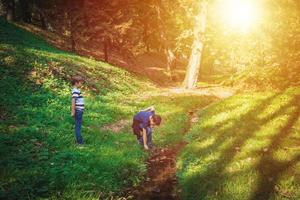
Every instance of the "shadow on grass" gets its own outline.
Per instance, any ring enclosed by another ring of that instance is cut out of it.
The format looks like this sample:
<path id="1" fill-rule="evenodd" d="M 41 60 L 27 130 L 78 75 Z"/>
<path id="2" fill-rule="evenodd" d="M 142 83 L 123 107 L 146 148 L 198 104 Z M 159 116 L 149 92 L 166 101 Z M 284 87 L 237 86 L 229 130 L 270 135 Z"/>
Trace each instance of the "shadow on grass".
<path id="1" fill-rule="evenodd" d="M 49 178 L 48 163 L 47 161 L 55 154 L 56 148 L 49 144 L 48 138 L 50 132 L 53 127 L 59 124 L 59 120 L 50 117 L 59 118 L 59 115 L 66 110 L 61 109 L 58 115 L 54 115 L 47 107 L 48 102 L 54 99 L 62 103 L 67 101 L 63 97 L 57 96 L 49 90 L 28 79 L 28 75 L 32 71 L 33 65 L 27 61 L 24 51 L 19 49 L 16 51 L 6 52 L 10 57 L 13 63 L 5 62 L 5 54 L 0 54 L 1 68 L 0 86 L 2 94 L 0 98 L 1 106 L 1 112 L 6 113 L 0 124 L 1 133 L 0 137 L 1 173 L 1 181 L 0 198 L 7 199 L 21 199 L 28 195 L 28 198 L 34 195 L 44 197 L 48 195 L 49 189 L 53 187 Z M 55 181 L 61 192 L 65 189 L 65 184 L 61 184 Z M 40 108 L 45 108 L 44 112 Z"/>
<path id="2" fill-rule="evenodd" d="M 261 127 L 284 113 L 297 103 L 298 97 L 293 97 L 292 101 L 276 109 L 273 113 L 262 119 L 259 119 L 259 114 L 267 110 L 273 100 L 280 97 L 280 93 L 266 98 L 260 99 L 248 109 L 243 110 L 239 115 L 227 118 L 213 125 L 203 127 L 202 131 L 196 126 L 192 132 L 191 146 L 182 154 L 183 162 L 183 169 L 189 169 L 192 171 L 192 166 L 199 167 L 200 172 L 193 172 L 195 174 L 189 176 L 183 180 L 182 185 L 185 189 L 183 196 L 189 199 L 204 199 L 211 197 L 219 198 L 222 193 L 224 185 L 232 176 L 225 170 L 234 160 L 237 155 L 238 155 L 249 139 L 255 138 L 256 132 L 260 131 Z M 273 153 L 284 139 L 288 136 L 292 128 L 299 116 L 299 108 L 297 105 L 297 111 L 293 112 L 286 123 L 278 132 L 273 138 L 269 147 L 270 151 L 261 157 L 260 161 L 257 166 L 259 175 L 258 180 L 258 184 L 252 195 L 250 200 L 261 199 L 268 199 L 275 191 L 275 185 L 277 181 L 277 177 L 289 167 L 295 164 L 299 159 L 299 155 L 287 162 L 279 162 L 271 158 Z M 214 137 L 213 142 L 200 148 L 194 145 L 210 137 Z M 229 112 L 234 113 L 235 109 L 237 110 L 243 105 L 235 104 L 238 106 Z M 210 118 L 215 113 L 208 110 Z M 221 111 L 216 109 L 217 114 Z M 255 101 L 250 98 L 249 101 Z M 273 179 L 270 181 L 270 176 Z M 243 198 L 245 200 L 246 194 Z M 232 195 L 232 197 L 239 198 Z"/>
<path id="3" fill-rule="evenodd" d="M 279 161 L 274 158 L 274 152 L 280 148 L 282 143 L 285 139 L 289 137 L 292 132 L 292 128 L 299 118 L 300 114 L 300 108 L 298 105 L 300 100 L 300 96 L 296 96 L 292 105 L 296 105 L 296 111 L 291 114 L 286 124 L 279 131 L 278 129 L 278 134 L 273 137 L 271 142 L 267 149 L 270 150 L 265 153 L 261 156 L 260 162 L 258 163 L 257 168 L 259 175 L 258 184 L 252 195 L 250 199 L 253 200 L 263 200 L 267 199 L 274 198 L 273 195 L 275 191 L 275 185 L 277 184 L 279 176 L 291 167 L 300 162 L 300 154 L 296 155 L 293 159 L 286 161 Z"/>

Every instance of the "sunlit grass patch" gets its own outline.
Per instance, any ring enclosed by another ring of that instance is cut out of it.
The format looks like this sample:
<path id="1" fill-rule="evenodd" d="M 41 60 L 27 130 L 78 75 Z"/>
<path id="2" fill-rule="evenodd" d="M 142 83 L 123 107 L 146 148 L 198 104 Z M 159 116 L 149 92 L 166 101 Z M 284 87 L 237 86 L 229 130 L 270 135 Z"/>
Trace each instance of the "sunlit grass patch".
<path id="1" fill-rule="evenodd" d="M 0 19 L 0 86 L 2 94 L 0 98 L 1 103 L 0 126 L 0 153 L 1 157 L 0 166 L 0 181 L 0 199 L 48 198 L 55 199 L 93 199 L 98 198 L 100 193 L 104 196 L 109 196 L 111 192 L 118 193 L 125 187 L 138 184 L 146 170 L 144 161 L 148 155 L 137 144 L 134 136 L 127 130 L 119 134 L 101 131 L 97 128 L 90 128 L 96 125 L 99 127 L 123 118 L 130 118 L 143 104 L 132 100 L 137 98 L 136 90 L 155 88 L 151 84 L 136 77 L 123 70 L 105 63 L 92 60 L 61 51 L 50 46 L 43 40 Z M 83 136 L 86 143 L 83 149 L 78 148 L 74 143 L 74 120 L 70 115 L 71 91 L 70 77 L 79 72 L 87 79 L 82 91 L 86 98 L 86 109 L 83 120 Z"/>
<path id="2" fill-rule="evenodd" d="M 296 149 L 299 144 L 299 115 L 300 109 L 299 105 L 300 93 L 300 88 L 292 88 L 280 93 L 254 93 L 251 95 L 239 95 L 235 96 L 211 106 L 199 113 L 200 120 L 189 133 L 186 138 L 189 143 L 180 156 L 177 164 L 179 169 L 178 174 L 180 185 L 183 189 L 182 195 L 184 199 L 279 199 L 291 198 L 295 199 L 299 198 L 300 182 L 299 178 L 291 179 L 283 174 L 288 174 L 293 177 L 298 177 L 300 152 Z M 284 182 L 284 187 L 280 184 Z M 284 188 L 279 190 L 280 186 Z"/>

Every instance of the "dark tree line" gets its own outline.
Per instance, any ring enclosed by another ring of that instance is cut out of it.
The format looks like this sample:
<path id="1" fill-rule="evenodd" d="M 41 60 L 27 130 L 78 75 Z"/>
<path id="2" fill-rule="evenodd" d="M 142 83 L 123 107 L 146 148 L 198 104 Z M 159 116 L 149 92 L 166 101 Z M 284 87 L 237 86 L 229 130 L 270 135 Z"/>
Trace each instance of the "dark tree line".
<path id="1" fill-rule="evenodd" d="M 245 36 L 230 30 L 221 23 L 218 15 L 218 11 L 213 9 L 214 1 L 201 0 L 197 1 L 176 0 L 64 0 L 1 0 L 2 5 L 7 21 L 20 21 L 36 25 L 46 30 L 54 32 L 68 39 L 70 48 L 74 52 L 79 52 L 82 48 L 92 54 L 96 51 L 103 51 L 103 60 L 109 61 L 116 51 L 125 57 L 132 58 L 145 53 L 153 53 L 165 56 L 165 72 L 172 79 L 177 59 L 185 59 L 188 69 L 193 63 L 198 66 L 193 71 L 190 77 L 195 77 L 200 70 L 200 77 L 213 73 L 231 73 L 250 68 L 256 69 L 261 67 L 274 66 L 293 66 L 299 59 L 300 17 L 299 1 L 295 0 L 286 1 L 282 0 L 277 1 L 267 0 L 260 1 L 265 6 L 266 14 L 257 31 Z M 205 12 L 200 10 L 207 1 Z M 196 80 L 192 80 L 189 85 L 194 85 Z M 205 23 L 205 27 L 198 26 Z M 186 76 L 186 82 L 190 79 Z"/>
<path id="2" fill-rule="evenodd" d="M 174 6 L 174 1 L 170 0 L 149 0 L 145 1 L 133 0 L 71 0 L 49 0 L 45 1 L 33 0 L 2 0 L 7 21 L 21 21 L 25 23 L 31 23 L 49 31 L 53 31 L 69 37 L 72 51 L 76 52 L 77 46 L 83 46 L 88 49 L 101 49 L 104 53 L 104 60 L 109 61 L 109 51 L 113 50 L 120 51 L 130 57 L 139 54 L 146 52 L 156 52 L 166 55 L 166 65 L 167 73 L 171 76 L 171 69 L 175 59 L 175 54 L 176 38 L 183 28 L 180 23 L 173 16 L 174 13 L 183 13 L 182 9 L 180 10 Z"/>

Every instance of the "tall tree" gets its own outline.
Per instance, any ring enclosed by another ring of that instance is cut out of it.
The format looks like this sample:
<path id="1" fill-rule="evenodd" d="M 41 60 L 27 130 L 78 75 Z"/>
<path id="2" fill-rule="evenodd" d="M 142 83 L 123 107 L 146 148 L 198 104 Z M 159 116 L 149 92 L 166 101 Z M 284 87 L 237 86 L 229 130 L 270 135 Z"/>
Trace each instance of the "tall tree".
<path id="1" fill-rule="evenodd" d="M 4 5 L 6 8 L 6 20 L 10 22 L 14 21 L 15 19 L 15 0 L 4 0 Z"/>
<path id="2" fill-rule="evenodd" d="M 21 10 L 21 15 L 23 22 L 27 23 L 31 23 L 32 22 L 32 18 L 31 14 L 32 14 L 30 9 L 29 8 L 29 2 L 30 4 L 29 0 L 19 0 L 19 2 Z"/>
<path id="3" fill-rule="evenodd" d="M 170 79 L 172 78 L 172 68 L 175 60 L 175 56 L 170 46 L 170 43 L 167 37 L 166 28 L 167 30 L 167 28 L 163 19 L 162 18 L 161 10 L 164 10 L 162 11 L 167 12 L 167 8 L 164 7 L 162 2 L 161 0 L 157 0 L 156 5 L 156 10 L 158 19 L 160 26 L 159 28 L 160 32 L 160 38 L 163 45 L 163 48 L 165 52 L 166 58 L 166 72 Z"/>
<path id="4" fill-rule="evenodd" d="M 76 26 L 76 18 L 79 7 L 79 6 L 82 2 L 81 1 L 77 1 L 75 2 L 71 0 L 68 0 L 66 3 L 66 12 L 68 20 L 69 29 L 70 33 L 71 51 L 75 53 L 76 51 L 76 39 L 77 41 L 76 34 L 77 31 Z"/>
<path id="5" fill-rule="evenodd" d="M 192 51 L 190 56 L 189 61 L 186 72 L 186 75 L 184 80 L 183 85 L 185 88 L 190 89 L 194 88 L 197 82 L 201 62 L 201 58 L 203 53 L 204 43 L 204 34 L 206 29 L 207 13 L 207 8 L 208 4 L 205 0 L 200 3 L 200 7 L 198 15 L 195 17 L 194 22 L 194 39 L 192 47 Z"/>

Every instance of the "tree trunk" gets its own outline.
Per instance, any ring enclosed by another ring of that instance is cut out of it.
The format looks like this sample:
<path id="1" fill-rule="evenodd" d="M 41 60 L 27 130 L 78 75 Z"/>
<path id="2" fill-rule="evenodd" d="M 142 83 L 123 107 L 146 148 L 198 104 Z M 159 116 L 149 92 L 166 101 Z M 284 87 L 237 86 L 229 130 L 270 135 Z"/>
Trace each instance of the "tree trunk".
<path id="1" fill-rule="evenodd" d="M 74 29 L 73 25 L 74 27 L 72 16 L 69 12 L 69 17 L 70 33 L 70 37 L 71 47 L 71 51 L 74 53 L 76 53 L 76 45 L 74 35 Z"/>
<path id="2" fill-rule="evenodd" d="M 206 27 L 207 7 L 207 1 L 206 3 L 205 1 L 201 3 L 201 8 L 198 15 L 195 17 L 194 34 L 194 39 L 192 47 L 192 51 L 190 56 L 185 78 L 183 84 L 184 88 L 189 89 L 191 89 L 195 87 L 197 82 L 201 61 L 201 57 L 203 52 L 204 42 L 204 34 Z"/>
<path id="3" fill-rule="evenodd" d="M 170 47 L 167 37 L 166 31 L 166 27 L 164 21 L 161 17 L 161 9 L 164 10 L 166 10 L 165 9 L 162 4 L 162 2 L 161 0 L 157 0 L 156 4 L 156 9 L 158 20 L 160 24 L 160 26 L 158 27 L 160 30 L 160 34 L 163 46 L 164 51 L 166 51 L 166 61 L 167 59 L 166 68 L 166 73 L 168 76 L 171 81 L 172 79 L 172 66 L 174 62 L 175 58 L 175 56 Z"/>
<path id="4" fill-rule="evenodd" d="M 69 23 L 70 37 L 71 47 L 71 51 L 74 53 L 76 53 L 76 49 L 75 34 L 75 20 L 73 15 L 76 13 L 76 3 L 72 2 L 74 1 L 69 0 L 67 3 L 67 12 Z"/>
<path id="5" fill-rule="evenodd" d="M 150 50 L 148 42 L 149 35 L 148 34 L 148 23 L 146 22 L 144 22 L 143 28 L 144 26 L 143 31 L 143 40 L 146 47 L 146 51 L 149 52 Z"/>
<path id="6" fill-rule="evenodd" d="M 105 62 L 108 62 L 108 47 L 109 49 L 108 45 L 109 47 L 109 43 L 108 39 L 105 39 L 104 42 L 104 50 L 103 48 L 104 52 L 104 56 Z"/>
<path id="7" fill-rule="evenodd" d="M 76 53 L 76 45 L 74 37 L 74 31 L 71 31 L 71 51 L 74 53 Z"/>
<path id="8" fill-rule="evenodd" d="M 7 3 L 6 10 L 7 8 L 6 13 L 6 18 L 8 22 L 11 22 L 15 20 L 15 4 L 14 0 L 7 0 L 6 3 Z"/>
<path id="9" fill-rule="evenodd" d="M 46 12 L 47 8 L 47 7 L 40 2 L 39 4 L 32 4 L 32 13 L 37 13 L 39 17 L 39 22 L 42 29 L 47 30 L 47 19 L 46 15 L 47 11 Z"/>
<path id="10" fill-rule="evenodd" d="M 173 76 L 173 74 L 172 73 L 175 60 L 176 57 L 175 56 L 171 49 L 168 48 L 166 51 L 167 53 L 167 74 L 170 78 L 171 80 Z"/>
<path id="11" fill-rule="evenodd" d="M 20 6 L 21 6 L 22 18 L 23 22 L 27 23 L 31 23 L 32 22 L 32 18 L 30 9 L 29 8 L 29 4 L 28 0 L 19 0 Z"/>
<path id="12" fill-rule="evenodd" d="M 40 20 L 41 24 L 41 28 L 45 30 L 47 29 L 47 26 L 45 14 L 39 13 Z"/>
<path id="13" fill-rule="evenodd" d="M 84 0 L 82 2 L 82 9 L 84 20 L 84 21 L 86 28 L 89 28 L 89 24 L 88 13 L 87 2 L 88 1 Z"/>

